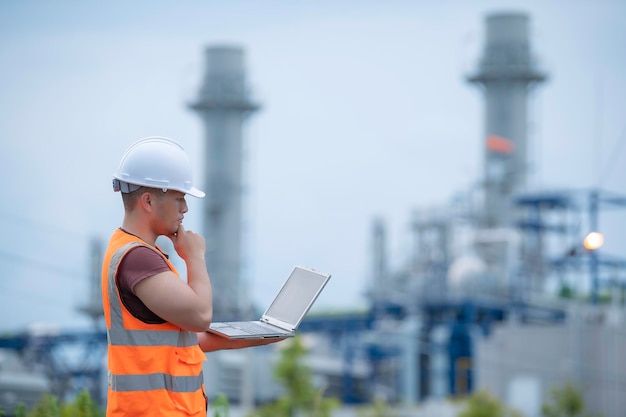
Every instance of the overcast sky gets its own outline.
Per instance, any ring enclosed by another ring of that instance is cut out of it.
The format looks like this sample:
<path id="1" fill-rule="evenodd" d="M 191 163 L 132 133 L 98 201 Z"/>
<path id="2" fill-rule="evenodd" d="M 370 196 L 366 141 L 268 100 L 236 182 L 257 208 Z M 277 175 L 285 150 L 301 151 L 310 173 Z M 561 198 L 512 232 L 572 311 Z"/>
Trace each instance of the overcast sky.
<path id="1" fill-rule="evenodd" d="M 362 307 L 369 277 L 371 219 L 380 215 L 388 224 L 391 263 L 395 269 L 405 262 L 410 240 L 409 221 L 415 209 L 446 205 L 454 195 L 476 185 L 482 173 L 483 101 L 479 90 L 463 81 L 481 55 L 486 14 L 510 10 L 529 13 L 533 51 L 550 78 L 530 99 L 530 183 L 537 188 L 575 188 L 596 185 L 617 192 L 625 192 L 626 138 L 626 1 L 342 1 L 151 1 L 0 1 L 0 185 L 3 191 L 0 224 L 5 233 L 0 245 L 0 330 L 18 329 L 30 323 L 52 323 L 65 328 L 86 323 L 74 310 L 88 295 L 90 239 L 106 240 L 123 217 L 120 196 L 111 190 L 110 179 L 126 146 L 138 138 L 155 135 L 177 138 L 190 153 L 198 173 L 203 169 L 201 158 L 203 125 L 185 105 L 196 97 L 204 68 L 204 48 L 214 45 L 236 45 L 244 48 L 249 85 L 262 109 L 248 120 L 245 131 L 245 167 L 246 185 L 244 273 L 255 303 L 265 307 L 296 262 L 334 274 L 315 308 L 341 309 Z M 614 243 L 624 231 L 617 215 L 606 226 L 607 245 L 623 256 L 624 248 Z M 190 198 L 186 226 L 199 231 L 201 201 Z"/>

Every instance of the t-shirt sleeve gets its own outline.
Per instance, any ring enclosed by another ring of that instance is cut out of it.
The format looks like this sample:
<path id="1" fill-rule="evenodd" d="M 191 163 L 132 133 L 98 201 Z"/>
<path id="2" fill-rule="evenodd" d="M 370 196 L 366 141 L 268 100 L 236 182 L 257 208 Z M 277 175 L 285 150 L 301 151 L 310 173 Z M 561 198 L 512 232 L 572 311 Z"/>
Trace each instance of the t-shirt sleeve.
<path id="1" fill-rule="evenodd" d="M 154 250 L 144 246 L 138 246 L 133 248 L 125 255 L 120 264 L 118 271 L 121 272 L 118 277 L 120 288 L 134 293 L 134 289 L 135 285 L 144 279 L 162 272 L 171 271 L 163 257 Z"/>

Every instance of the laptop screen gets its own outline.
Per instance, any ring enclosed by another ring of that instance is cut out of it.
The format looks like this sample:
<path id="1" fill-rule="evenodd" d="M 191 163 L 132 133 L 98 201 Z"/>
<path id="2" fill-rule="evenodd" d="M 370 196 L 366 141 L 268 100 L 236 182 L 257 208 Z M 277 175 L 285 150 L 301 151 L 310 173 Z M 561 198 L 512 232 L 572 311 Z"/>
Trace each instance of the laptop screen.
<path id="1" fill-rule="evenodd" d="M 265 315 L 293 325 L 297 325 L 316 298 L 328 279 L 328 275 L 305 269 L 300 267 L 294 269 L 279 293 L 265 313 Z"/>

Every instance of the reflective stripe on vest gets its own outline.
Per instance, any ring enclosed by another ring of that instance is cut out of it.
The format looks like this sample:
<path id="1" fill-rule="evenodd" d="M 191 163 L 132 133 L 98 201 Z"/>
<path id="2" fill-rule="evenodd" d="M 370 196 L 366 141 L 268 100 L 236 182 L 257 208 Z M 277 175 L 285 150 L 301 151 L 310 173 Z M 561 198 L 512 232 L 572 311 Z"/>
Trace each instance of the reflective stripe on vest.
<path id="1" fill-rule="evenodd" d="M 109 298 L 110 310 L 111 330 L 118 329 L 123 333 L 124 329 L 122 315 L 122 310 L 119 299 L 116 295 L 117 291 L 115 279 L 115 275 L 119 264 L 122 257 L 131 247 L 140 245 L 140 242 L 132 242 L 118 249 L 113 255 L 109 264 L 107 281 Z M 109 330 L 109 336 L 115 336 L 119 332 L 114 332 L 112 335 Z M 118 344 L 113 341 L 113 344 Z"/>
<path id="2" fill-rule="evenodd" d="M 201 389 L 203 381 L 202 375 L 192 376 L 173 376 L 168 374 L 160 373 L 141 375 L 115 375 L 109 373 L 109 385 L 113 391 L 121 392 L 140 391 L 145 391 L 163 389 L 172 392 L 194 392 Z"/>
<path id="3" fill-rule="evenodd" d="M 158 345 L 162 346 L 183 347 L 198 345 L 197 334 L 189 332 L 182 332 L 174 330 L 166 331 L 132 330 L 126 330 L 118 328 L 107 329 L 109 344 L 115 346 L 151 346 Z"/>

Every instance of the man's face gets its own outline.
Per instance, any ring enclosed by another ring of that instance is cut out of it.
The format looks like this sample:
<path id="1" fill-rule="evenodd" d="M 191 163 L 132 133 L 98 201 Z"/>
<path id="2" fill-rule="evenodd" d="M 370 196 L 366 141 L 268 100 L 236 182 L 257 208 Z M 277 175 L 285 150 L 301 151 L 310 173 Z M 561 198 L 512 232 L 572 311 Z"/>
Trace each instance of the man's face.
<path id="1" fill-rule="evenodd" d="M 188 212 L 188 207 L 185 198 L 185 194 L 181 192 L 172 190 L 169 190 L 165 193 L 158 191 L 154 199 L 154 210 L 156 222 L 158 226 L 160 235 L 170 235 L 176 232 L 184 217 L 184 213 Z"/>

